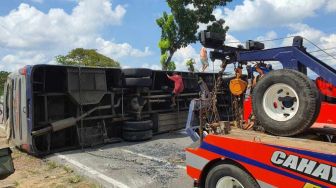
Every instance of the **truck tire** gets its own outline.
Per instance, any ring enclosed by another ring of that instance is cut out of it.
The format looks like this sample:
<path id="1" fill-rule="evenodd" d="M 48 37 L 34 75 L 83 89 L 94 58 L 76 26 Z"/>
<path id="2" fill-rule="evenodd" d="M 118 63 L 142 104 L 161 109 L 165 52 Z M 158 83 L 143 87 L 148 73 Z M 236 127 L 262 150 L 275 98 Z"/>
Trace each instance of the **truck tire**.
<path id="1" fill-rule="evenodd" d="M 294 70 L 285 69 L 281 70 L 276 70 L 269 73 L 269 74 L 259 81 L 253 91 L 252 98 L 252 103 L 253 111 L 259 123 L 264 127 L 265 131 L 274 135 L 283 136 L 293 136 L 301 133 L 310 127 L 315 121 L 319 113 L 321 104 L 320 95 L 316 86 L 306 75 Z"/>
<path id="2" fill-rule="evenodd" d="M 123 139 L 127 141 L 143 141 L 151 139 L 153 135 L 153 131 L 152 130 L 140 131 L 125 131 L 124 129 L 123 134 Z"/>
<path id="3" fill-rule="evenodd" d="M 125 121 L 123 126 L 123 130 L 126 131 L 141 131 L 152 130 L 153 128 L 153 122 L 150 120 L 146 120 L 142 121 Z"/>
<path id="4" fill-rule="evenodd" d="M 152 73 L 152 70 L 151 69 L 141 68 L 128 68 L 126 69 L 122 69 L 122 74 L 123 72 L 124 77 L 131 77 L 136 78 L 147 77 L 151 77 Z"/>
<path id="5" fill-rule="evenodd" d="M 150 87 L 152 84 L 152 79 L 148 77 L 143 77 L 145 78 L 124 78 L 124 86 L 127 87 Z"/>
<path id="6" fill-rule="evenodd" d="M 205 184 L 205 188 L 223 187 L 242 188 L 261 188 L 258 184 L 255 179 L 246 172 L 240 168 L 236 166 L 229 164 L 221 164 L 216 166 L 210 170 L 206 177 Z"/>

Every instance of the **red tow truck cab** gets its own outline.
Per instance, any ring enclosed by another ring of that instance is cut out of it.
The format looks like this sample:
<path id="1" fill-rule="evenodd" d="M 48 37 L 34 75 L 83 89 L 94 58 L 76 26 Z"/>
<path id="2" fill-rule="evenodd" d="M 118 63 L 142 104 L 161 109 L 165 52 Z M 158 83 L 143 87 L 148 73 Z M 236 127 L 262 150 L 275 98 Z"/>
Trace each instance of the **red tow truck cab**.
<path id="1" fill-rule="evenodd" d="M 187 174 L 195 180 L 195 187 L 199 187 L 210 188 L 209 183 L 218 172 L 212 172 L 221 165 L 231 166 L 244 172 L 245 176 L 240 177 L 234 174 L 230 175 L 237 180 L 243 182 L 249 177 L 255 186 L 241 186 L 251 188 L 255 187 L 268 188 L 276 187 L 283 188 L 309 188 L 336 187 L 336 148 L 334 143 L 321 142 L 306 139 L 277 137 L 256 132 L 237 129 L 233 129 L 228 135 L 221 136 L 217 135 L 207 135 L 197 148 L 186 148 Z M 230 173 L 230 170 L 225 173 Z"/>

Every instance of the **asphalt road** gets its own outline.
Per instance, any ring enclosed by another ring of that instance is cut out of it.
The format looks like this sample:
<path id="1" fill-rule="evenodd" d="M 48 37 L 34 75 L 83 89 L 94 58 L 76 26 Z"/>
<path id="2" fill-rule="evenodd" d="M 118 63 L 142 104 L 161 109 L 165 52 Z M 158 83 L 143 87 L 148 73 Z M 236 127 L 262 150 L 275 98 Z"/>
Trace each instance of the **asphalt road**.
<path id="1" fill-rule="evenodd" d="M 82 175 L 95 180 L 103 186 L 108 187 L 133 188 L 140 188 L 144 187 L 149 188 L 166 187 L 170 188 L 185 187 L 183 188 L 193 187 L 193 180 L 186 174 L 185 165 L 185 156 L 184 149 L 192 143 L 191 139 L 183 132 L 174 132 L 155 136 L 152 140 L 144 142 L 124 142 L 106 145 L 99 147 L 88 149 L 63 152 L 54 154 L 47 158 L 70 166 Z"/>

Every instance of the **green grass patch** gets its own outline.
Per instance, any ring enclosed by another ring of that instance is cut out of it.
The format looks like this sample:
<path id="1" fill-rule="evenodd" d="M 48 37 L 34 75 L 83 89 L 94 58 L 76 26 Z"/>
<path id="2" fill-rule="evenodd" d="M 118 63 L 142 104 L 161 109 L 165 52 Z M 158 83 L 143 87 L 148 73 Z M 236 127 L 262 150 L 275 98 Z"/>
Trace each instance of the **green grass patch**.
<path id="1" fill-rule="evenodd" d="M 68 179 L 69 183 L 74 184 L 78 183 L 82 181 L 82 177 L 78 175 L 74 175 L 76 176 L 73 176 Z"/>
<path id="2" fill-rule="evenodd" d="M 54 169 L 58 167 L 58 164 L 56 162 L 52 161 L 48 161 L 47 163 L 48 167 L 49 170 Z"/>

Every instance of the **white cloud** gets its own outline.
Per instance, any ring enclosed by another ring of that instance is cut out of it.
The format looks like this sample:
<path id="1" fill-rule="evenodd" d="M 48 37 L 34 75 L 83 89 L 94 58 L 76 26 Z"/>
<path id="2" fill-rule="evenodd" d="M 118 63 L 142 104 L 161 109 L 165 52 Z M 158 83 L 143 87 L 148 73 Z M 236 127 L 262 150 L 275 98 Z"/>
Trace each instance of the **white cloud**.
<path id="1" fill-rule="evenodd" d="M 292 36 L 301 36 L 308 39 L 309 40 L 315 42 L 319 42 L 320 38 L 325 35 L 323 32 L 317 29 L 313 28 L 306 24 L 298 23 L 296 24 L 291 24 L 290 23 L 289 28 L 294 31 L 294 33 L 290 33 L 287 35 Z"/>
<path id="2" fill-rule="evenodd" d="M 199 56 L 195 49 L 190 45 L 187 46 L 187 47 L 179 49 L 179 51 L 178 49 L 174 55 L 173 59 L 176 61 L 183 61 L 191 58 L 198 59 L 199 59 Z"/>
<path id="3" fill-rule="evenodd" d="M 188 4 L 186 7 L 185 5 L 186 9 L 193 10 L 197 10 L 194 6 L 193 4 Z"/>
<path id="4" fill-rule="evenodd" d="M 78 5 L 73 10 L 71 14 L 67 14 L 63 9 L 50 9 L 48 13 L 44 13 L 34 7 L 24 3 L 20 4 L 18 8 L 12 11 L 6 16 L 0 18 L 0 22 L 2 26 L 0 29 L 0 45 L 9 48 L 41 48 L 41 44 L 45 47 L 48 45 L 54 48 L 58 46 L 63 48 L 65 44 L 76 46 L 85 45 L 87 42 L 87 36 L 95 35 L 96 31 L 106 25 L 117 25 L 121 23 L 121 19 L 127 11 L 123 7 L 118 4 L 113 11 L 112 4 L 107 0 L 99 0 L 95 1 L 91 0 L 79 1 Z"/>
<path id="5" fill-rule="evenodd" d="M 78 0 L 76 5 L 70 13 L 65 12 L 63 9 L 55 8 L 50 9 L 46 14 L 36 8 L 25 3 L 20 4 L 17 9 L 12 10 L 8 15 L 0 16 L 0 48 L 6 49 L 0 52 L 1 69 L 9 70 L 13 70 L 13 67 L 17 67 L 26 64 L 46 63 L 51 62 L 56 55 L 67 53 L 70 50 L 77 47 L 103 49 L 101 52 L 113 58 L 117 59 L 124 56 L 142 57 L 152 54 L 148 47 L 143 50 L 134 49 L 129 43 L 122 43 L 120 44 L 103 39 L 99 34 L 102 29 L 108 26 L 113 26 L 120 25 L 126 12 L 125 6 L 120 5 L 112 6 L 111 0 Z M 108 50 L 111 46 L 117 48 L 117 51 Z M 42 59 L 41 54 L 44 54 Z"/>
<path id="6" fill-rule="evenodd" d="M 311 17 L 316 15 L 316 11 L 325 5 L 326 0 L 302 0 L 298 1 L 288 0 L 252 0 L 244 0 L 243 4 L 235 6 L 234 9 L 224 8 L 224 10 L 218 9 L 214 12 L 217 18 L 224 18 L 232 31 L 239 30 L 245 30 L 253 28 L 264 27 L 269 27 L 283 25 L 290 23 L 295 23 L 301 21 L 305 18 Z"/>
<path id="7" fill-rule="evenodd" d="M 1 60 L 0 66 L 0 70 L 15 71 L 19 69 L 28 64 L 36 64 L 47 63 L 47 59 L 45 55 L 41 53 L 30 51 L 19 51 L 12 54 L 8 54 L 4 56 Z"/>
<path id="8" fill-rule="evenodd" d="M 185 71 L 187 70 L 187 68 L 185 64 L 185 62 L 191 58 L 195 60 L 197 64 L 196 65 L 200 64 L 199 63 L 199 54 L 200 53 L 196 52 L 196 49 L 190 45 L 186 46 L 188 47 L 182 48 L 176 51 L 173 57 L 173 61 L 174 61 L 176 66 L 176 70 Z M 197 66 L 196 67 L 197 69 Z"/>
<path id="9" fill-rule="evenodd" d="M 146 63 L 142 65 L 142 68 L 148 68 L 154 70 L 161 70 L 161 66 L 160 66 L 156 64 L 150 64 Z"/>
<path id="10" fill-rule="evenodd" d="M 100 52 L 105 55 L 116 58 L 119 58 L 127 56 L 136 57 L 143 57 L 151 55 L 152 53 L 149 49 L 149 47 L 145 47 L 144 51 L 138 50 L 139 49 L 134 49 L 130 44 L 126 43 L 120 43 L 120 44 L 109 41 L 107 41 L 101 38 L 97 38 L 96 40 L 96 44 L 98 48 L 98 52 Z"/>
<path id="11" fill-rule="evenodd" d="M 308 51 L 311 51 L 318 50 L 311 42 L 323 49 L 330 48 L 334 48 L 336 43 L 336 33 L 328 34 L 322 31 L 312 27 L 306 24 L 298 23 L 296 24 L 291 24 L 288 26 L 290 30 L 294 31 L 289 33 L 288 32 L 287 36 L 302 36 L 304 39 L 304 44 L 308 49 Z M 291 45 L 292 43 L 293 38 L 285 39 L 282 45 L 285 46 Z"/>
<path id="12" fill-rule="evenodd" d="M 320 42 L 321 42 L 323 48 L 335 48 L 336 46 L 336 34 L 329 34 L 331 35 L 324 36 L 320 38 Z"/>
<path id="13" fill-rule="evenodd" d="M 334 0 L 328 0 L 327 5 L 326 3 L 326 7 L 325 7 L 327 12 L 335 12 L 336 10 L 336 1 Z"/>
<path id="14" fill-rule="evenodd" d="M 231 36 L 228 32 L 226 35 L 226 39 L 225 42 L 230 43 L 239 43 L 237 44 L 241 43 L 239 40 L 232 35 Z"/>
<path id="15" fill-rule="evenodd" d="M 262 41 L 266 40 L 275 39 L 278 37 L 277 33 L 274 31 L 270 31 L 268 32 L 263 36 L 259 36 L 255 39 L 258 41 Z M 265 48 L 273 48 L 277 46 L 277 41 L 266 41 L 262 43 L 266 44 L 265 45 Z"/>
<path id="16" fill-rule="evenodd" d="M 122 68 L 133 68 L 131 66 L 127 65 L 121 65 Z"/>
<path id="17" fill-rule="evenodd" d="M 331 34 L 329 35 L 325 35 L 320 38 L 319 43 L 321 48 L 324 49 L 328 49 L 324 51 L 326 51 L 328 54 L 324 53 L 324 52 L 315 53 L 318 57 L 327 63 L 331 64 L 332 65 L 336 68 L 336 59 L 335 61 L 336 55 L 336 48 L 335 50 L 336 44 L 336 34 Z M 333 58 L 328 55 L 329 54 L 331 55 L 335 58 Z"/>
<path id="18" fill-rule="evenodd" d="M 189 45 L 187 47 L 179 49 L 174 55 L 173 58 L 174 63 L 175 61 L 176 66 L 176 70 L 183 71 L 187 71 L 187 67 L 185 63 L 185 62 L 191 58 L 195 60 L 196 64 L 194 65 L 196 70 L 196 72 L 200 71 L 202 66 L 201 65 L 199 54 L 199 51 L 197 51 L 201 49 L 196 50 L 193 46 Z M 220 64 L 221 62 L 217 60 L 216 62 L 215 60 L 214 71 L 214 72 L 218 72 L 220 68 Z M 209 66 L 205 72 L 213 72 L 213 63 L 209 58 Z M 209 51 L 212 49 L 208 49 L 208 58 L 209 56 Z"/>

